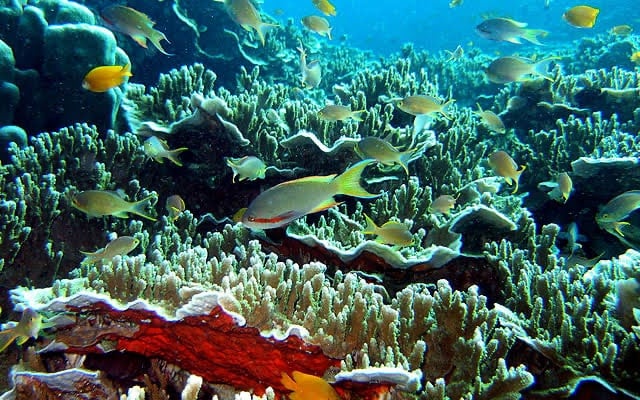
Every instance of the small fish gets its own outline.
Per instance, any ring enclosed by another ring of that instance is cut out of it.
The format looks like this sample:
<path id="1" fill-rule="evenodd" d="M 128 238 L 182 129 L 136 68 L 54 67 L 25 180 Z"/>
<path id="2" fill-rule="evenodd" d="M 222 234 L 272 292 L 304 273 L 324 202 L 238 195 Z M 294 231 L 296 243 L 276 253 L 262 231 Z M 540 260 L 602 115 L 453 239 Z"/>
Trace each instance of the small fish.
<path id="1" fill-rule="evenodd" d="M 435 113 L 439 113 L 447 119 L 452 120 L 451 116 L 447 112 L 448 107 L 456 100 L 450 99 L 444 103 L 440 100 L 434 97 L 426 95 L 412 95 L 406 97 L 403 99 L 396 102 L 396 106 L 401 110 L 415 116 Z"/>
<path id="2" fill-rule="evenodd" d="M 87 257 L 81 263 L 91 265 L 98 263 L 98 262 L 105 263 L 111 262 L 114 257 L 119 255 L 122 256 L 127 254 L 134 250 L 139 245 L 139 239 L 129 236 L 121 236 L 109 242 L 105 247 L 94 252 L 80 252 Z"/>
<path id="3" fill-rule="evenodd" d="M 23 344 L 31 338 L 37 339 L 40 331 L 43 327 L 42 316 L 30 308 L 26 308 L 23 312 L 20 320 L 16 326 L 0 331 L 0 352 L 3 352 L 14 340 L 19 345 Z"/>
<path id="4" fill-rule="evenodd" d="M 587 240 L 585 236 L 580 234 L 578 228 L 577 224 L 574 222 L 570 222 L 566 228 L 566 232 L 562 231 L 558 233 L 558 238 L 565 239 L 567 243 L 563 250 L 572 255 L 582 248 L 582 245 L 578 242 L 583 242 Z"/>
<path id="5" fill-rule="evenodd" d="M 311 15 L 303 17 L 301 21 L 304 26 L 308 29 L 312 31 L 317 33 L 322 36 L 327 36 L 329 40 L 332 40 L 331 32 L 332 28 L 329 23 L 328 19 L 318 16 Z"/>
<path id="6" fill-rule="evenodd" d="M 485 70 L 486 74 L 490 82 L 501 84 L 518 81 L 519 82 L 528 80 L 528 75 L 540 76 L 550 81 L 554 81 L 552 77 L 548 75 L 547 70 L 551 62 L 557 59 L 557 57 L 553 57 L 534 62 L 525 58 L 508 56 L 506 57 L 501 57 L 493 61 Z"/>
<path id="7" fill-rule="evenodd" d="M 455 208 L 457 198 L 450 195 L 441 195 L 434 199 L 429 208 L 431 211 L 435 211 L 446 216 L 448 216 L 453 208 Z"/>
<path id="8" fill-rule="evenodd" d="M 178 166 L 184 166 L 178 158 L 178 155 L 183 152 L 188 150 L 188 148 L 184 147 L 172 150 L 168 148 L 168 144 L 164 141 L 160 139 L 155 136 L 152 136 L 145 140 L 143 146 L 145 154 L 159 163 L 163 163 L 163 159 L 166 158 Z"/>
<path id="9" fill-rule="evenodd" d="M 156 24 L 147 15 L 132 8 L 120 5 L 113 5 L 102 10 L 100 14 L 103 20 L 113 29 L 123 33 L 129 36 L 141 46 L 147 49 L 147 38 L 155 46 L 157 50 L 166 55 L 171 55 L 164 50 L 160 42 L 164 40 L 170 43 L 165 34 L 152 28 Z"/>
<path id="10" fill-rule="evenodd" d="M 270 229 L 286 225 L 296 219 L 308 214 L 323 211 L 340 203 L 334 199 L 335 195 L 341 194 L 355 197 L 372 198 L 380 195 L 367 192 L 361 185 L 360 180 L 363 171 L 373 160 L 364 160 L 354 165 L 339 175 L 317 176 L 311 176 L 284 182 L 268 189 L 256 197 L 251 203 L 242 218 L 242 223 L 252 229 Z"/>
<path id="11" fill-rule="evenodd" d="M 630 57 L 630 61 L 638 65 L 640 65 L 640 51 L 637 51 L 633 53 L 632 54 Z"/>
<path id="12" fill-rule="evenodd" d="M 329 16 L 333 16 L 337 15 L 335 6 L 327 0 L 312 0 L 312 2 L 317 9 L 321 11 L 324 15 Z"/>
<path id="13" fill-rule="evenodd" d="M 286 373 L 283 372 L 281 376 L 281 382 L 284 387 L 292 392 L 287 395 L 290 400 L 341 400 L 341 398 L 333 388 L 327 381 L 320 377 L 303 373 L 298 371 L 292 371 L 292 378 Z"/>
<path id="14" fill-rule="evenodd" d="M 107 91 L 124 83 L 128 77 L 132 76 L 131 69 L 131 64 L 127 64 L 124 66 L 103 66 L 95 67 L 85 75 L 82 83 L 82 87 L 87 90 L 98 93 Z"/>
<path id="15" fill-rule="evenodd" d="M 265 34 L 267 29 L 278 25 L 263 22 L 260 14 L 251 0 L 213 0 L 215 1 L 224 3 L 227 12 L 232 19 L 245 30 L 250 31 L 251 29 L 255 30 L 262 45 L 265 46 Z"/>
<path id="16" fill-rule="evenodd" d="M 613 35 L 623 36 L 627 36 L 631 34 L 633 32 L 633 28 L 631 26 L 627 25 L 618 25 L 611 28 L 610 33 Z"/>
<path id="17" fill-rule="evenodd" d="M 538 40 L 538 36 L 544 36 L 549 35 L 547 31 L 539 29 L 526 29 L 527 23 L 517 21 L 507 18 L 492 18 L 484 21 L 476 27 L 476 32 L 482 37 L 490 40 L 499 41 L 505 41 L 516 44 L 521 44 L 521 38 L 534 44 L 541 45 L 543 44 Z"/>
<path id="18" fill-rule="evenodd" d="M 327 105 L 316 113 L 321 119 L 329 121 L 343 121 L 348 119 L 352 119 L 356 121 L 362 121 L 361 114 L 367 111 L 364 110 L 351 111 L 350 107 L 341 105 Z"/>
<path id="19" fill-rule="evenodd" d="M 615 197 L 605 205 L 601 207 L 595 218 L 598 225 L 603 229 L 613 234 L 612 230 L 616 232 L 621 236 L 624 236 L 620 229 L 624 225 L 630 225 L 630 223 L 623 220 L 640 207 L 640 190 L 630 190 Z"/>
<path id="20" fill-rule="evenodd" d="M 484 123 L 491 131 L 499 133 L 505 133 L 506 129 L 504 124 L 500 117 L 492 111 L 488 110 L 483 110 L 479 103 L 477 103 L 478 108 L 477 115 L 479 115 Z"/>
<path id="21" fill-rule="evenodd" d="M 565 171 L 557 175 L 557 187 L 553 190 L 557 190 L 558 194 L 559 201 L 566 203 L 568 200 L 573 189 L 573 183 L 570 177 Z"/>
<path id="22" fill-rule="evenodd" d="M 245 156 L 240 158 L 227 158 L 226 162 L 233 172 L 232 182 L 235 182 L 236 176 L 239 176 L 239 182 L 247 179 L 251 181 L 258 179 L 264 179 L 267 167 L 263 161 L 257 157 L 253 156 Z"/>
<path id="23" fill-rule="evenodd" d="M 393 165 L 398 164 L 402 166 L 408 176 L 408 163 L 414 159 L 424 148 L 417 148 L 411 149 L 401 152 L 385 140 L 375 137 L 367 137 L 362 139 L 356 144 L 355 151 L 364 159 L 372 159 L 384 165 Z"/>
<path id="24" fill-rule="evenodd" d="M 410 246 L 413 242 L 413 237 L 407 226 L 401 222 L 393 221 L 388 221 L 381 226 L 377 226 L 373 220 L 368 215 L 364 214 L 366 222 L 366 226 L 362 232 L 364 234 L 376 235 L 376 241 L 380 243 L 401 246 Z"/>
<path id="25" fill-rule="evenodd" d="M 72 198 L 71 202 L 73 207 L 85 213 L 90 217 L 98 217 L 112 215 L 121 218 L 128 218 L 128 213 L 132 213 L 153 221 L 157 220 L 145 212 L 145 208 L 154 204 L 157 199 L 155 194 L 137 202 L 128 202 L 114 192 L 99 190 L 88 190 L 75 194 Z"/>
<path id="26" fill-rule="evenodd" d="M 300 45 L 297 49 L 300 53 L 300 59 L 301 81 L 302 86 L 306 88 L 311 89 L 316 88 L 320 84 L 321 78 L 321 68 L 319 63 L 316 59 L 307 64 L 306 59 L 306 53 L 302 44 L 300 41 Z"/>
<path id="27" fill-rule="evenodd" d="M 463 58 L 464 56 L 464 50 L 461 45 L 458 45 L 453 51 L 445 50 L 445 51 L 449 56 L 449 58 L 445 61 L 449 62 L 453 61 L 457 61 Z"/>
<path id="28" fill-rule="evenodd" d="M 489 164 L 495 173 L 505 179 L 506 183 L 510 185 L 514 182 L 515 187 L 512 193 L 516 193 L 518 189 L 518 184 L 520 176 L 527 166 L 522 165 L 518 170 L 518 166 L 512 158 L 504 151 L 497 151 L 489 155 Z"/>
<path id="29" fill-rule="evenodd" d="M 575 27 L 584 28 L 592 28 L 595 24 L 600 11 L 598 8 L 596 8 L 584 5 L 578 5 L 580 6 L 575 6 L 566 11 L 563 15 L 563 19 L 569 24 Z"/>
<path id="30" fill-rule="evenodd" d="M 168 213 L 168 219 L 173 222 L 177 220 L 181 214 L 185 211 L 186 207 L 184 200 L 178 195 L 173 195 L 166 198 L 165 208 Z"/>
<path id="31" fill-rule="evenodd" d="M 449 4 L 450 9 L 451 8 L 454 8 L 459 6 L 463 4 L 463 0 L 451 0 Z"/>

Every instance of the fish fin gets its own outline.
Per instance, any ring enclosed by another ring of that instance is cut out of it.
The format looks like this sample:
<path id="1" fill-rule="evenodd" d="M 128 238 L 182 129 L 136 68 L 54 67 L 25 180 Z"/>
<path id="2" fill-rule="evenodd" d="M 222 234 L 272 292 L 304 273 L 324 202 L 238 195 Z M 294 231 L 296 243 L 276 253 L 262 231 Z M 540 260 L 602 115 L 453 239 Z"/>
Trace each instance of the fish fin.
<path id="1" fill-rule="evenodd" d="M 159 31 L 155 30 L 153 30 L 153 34 L 149 38 L 152 43 L 156 48 L 159 51 L 163 54 L 169 56 L 173 56 L 174 54 L 167 53 L 163 48 L 160 42 L 163 40 L 167 41 L 168 43 L 172 43 L 166 38 L 165 34 Z"/>
<path id="2" fill-rule="evenodd" d="M 257 34 L 262 45 L 263 47 L 265 44 L 265 35 L 269 29 L 279 26 L 278 24 L 274 24 L 266 23 L 261 21 L 258 25 L 254 28 Z"/>
<path id="3" fill-rule="evenodd" d="M 433 121 L 433 117 L 428 114 L 420 114 L 415 117 L 413 127 L 413 134 L 414 136 L 420 133 L 424 130 L 429 128 L 432 121 Z"/>
<path id="4" fill-rule="evenodd" d="M 367 214 L 363 213 L 366 222 L 366 226 L 362 231 L 363 234 L 376 234 L 376 229 L 377 231 L 378 227 L 375 223 Z"/>
<path id="5" fill-rule="evenodd" d="M 631 225 L 629 222 L 625 221 L 617 221 L 613 223 L 613 224 L 615 232 L 617 232 L 620 236 L 624 237 L 624 235 L 620 229 L 622 226 L 626 226 Z"/>
<path id="6" fill-rule="evenodd" d="M 22 345 L 27 342 L 30 338 L 29 336 L 18 335 L 15 340 L 17 345 Z"/>
<path id="7" fill-rule="evenodd" d="M 521 38 L 526 40 L 534 44 L 539 45 L 545 45 L 538 40 L 538 36 L 540 36 L 544 37 L 548 35 L 548 31 L 539 29 L 524 29 Z"/>
<path id="8" fill-rule="evenodd" d="M 408 163 L 416 158 L 416 154 L 423 152 L 425 148 L 424 146 L 420 147 L 419 147 L 402 152 L 399 157 L 398 162 L 403 168 L 405 171 L 408 176 L 409 174 L 408 167 Z"/>
<path id="9" fill-rule="evenodd" d="M 550 63 L 560 58 L 558 57 L 550 57 L 537 62 L 533 65 L 533 69 L 532 73 L 552 82 L 554 81 L 554 78 L 549 75 L 547 71 Z"/>
<path id="10" fill-rule="evenodd" d="M 166 154 L 167 159 L 168 159 L 176 165 L 179 166 L 183 166 L 182 162 L 178 159 L 179 154 L 183 152 L 188 150 L 188 148 L 184 147 L 180 148 L 169 151 Z"/>
<path id="11" fill-rule="evenodd" d="M 373 194 L 367 191 L 361 186 L 360 181 L 363 172 L 365 168 L 375 160 L 368 159 L 356 163 L 341 174 L 333 179 L 335 185 L 335 194 L 343 194 L 355 197 L 371 198 L 380 196 L 382 194 Z"/>
<path id="12" fill-rule="evenodd" d="M 332 197 L 313 208 L 309 213 L 309 214 L 323 211 L 333 207 L 337 205 L 341 204 L 341 202 L 338 202 Z"/>
<path id="13" fill-rule="evenodd" d="M 133 76 L 132 72 L 131 71 L 131 63 L 127 63 L 126 65 L 122 67 L 121 74 L 123 76 Z"/>
<path id="14" fill-rule="evenodd" d="M 327 36 L 329 40 L 332 40 L 332 35 L 331 33 L 333 28 L 329 28 L 327 32 Z"/>
<path id="15" fill-rule="evenodd" d="M 18 336 L 15 332 L 15 328 L 10 328 L 0 332 L 0 352 L 2 352 L 7 349 L 10 345 Z"/>
<path id="16" fill-rule="evenodd" d="M 455 102 L 455 99 L 451 98 L 453 99 L 450 99 L 443 104 L 442 105 L 440 111 L 439 111 L 446 119 L 451 120 L 453 119 L 449 114 L 448 108 Z"/>
<path id="17" fill-rule="evenodd" d="M 112 214 L 114 216 L 118 218 L 122 218 L 125 219 L 130 217 L 126 211 L 121 211 L 123 212 L 120 212 Z"/>
<path id="18" fill-rule="evenodd" d="M 131 35 L 130 37 L 143 48 L 147 48 L 147 39 L 145 36 L 138 34 L 134 34 L 136 35 Z"/>
<path id="19" fill-rule="evenodd" d="M 365 110 L 358 110 L 356 111 L 352 111 L 351 114 L 350 118 L 354 120 L 359 122 L 363 121 L 361 114 L 365 113 L 367 111 Z"/>
<path id="20" fill-rule="evenodd" d="M 512 194 L 516 193 L 518 191 L 519 181 L 520 175 L 526 170 L 526 166 L 525 165 L 521 165 L 520 169 L 516 171 L 516 175 L 513 177 L 512 177 L 514 184 L 515 182 L 515 187 L 513 191 L 512 190 Z"/>
<path id="21" fill-rule="evenodd" d="M 287 373 L 283 372 L 281 374 L 281 382 L 284 387 L 289 390 L 294 391 L 298 389 L 297 384 Z"/>
<path id="22" fill-rule="evenodd" d="M 521 40 L 517 37 L 509 37 L 511 38 L 506 38 L 505 41 L 515 44 L 522 44 Z"/>
<path id="23" fill-rule="evenodd" d="M 156 221 L 156 219 L 146 213 L 145 210 L 148 206 L 154 205 L 157 200 L 157 196 L 154 194 L 132 204 L 130 209 L 126 211 L 143 217 L 152 221 Z"/>

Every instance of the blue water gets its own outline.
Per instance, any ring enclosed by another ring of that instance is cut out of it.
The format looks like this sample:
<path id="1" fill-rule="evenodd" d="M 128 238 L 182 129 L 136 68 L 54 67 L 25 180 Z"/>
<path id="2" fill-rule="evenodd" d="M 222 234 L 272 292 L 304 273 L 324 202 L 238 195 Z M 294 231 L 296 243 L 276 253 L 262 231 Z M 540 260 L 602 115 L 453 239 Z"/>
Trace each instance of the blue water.
<path id="1" fill-rule="evenodd" d="M 512 18 L 529 24 L 530 28 L 545 29 L 551 33 L 543 40 L 548 45 L 560 44 L 587 36 L 606 32 L 616 25 L 625 24 L 631 25 L 636 33 L 640 31 L 640 8 L 636 0 L 616 1 L 598 1 L 583 3 L 572 1 L 551 0 L 549 8 L 545 8 L 543 0 L 517 0 L 513 1 L 495 0 L 465 0 L 459 7 L 449 8 L 449 0 L 373 1 L 354 0 L 344 1 L 337 0 L 332 3 L 336 6 L 337 16 L 329 17 L 336 39 L 345 34 L 349 44 L 381 54 L 388 54 L 399 50 L 403 43 L 412 42 L 419 48 L 435 51 L 455 48 L 458 44 L 467 47 L 471 44 L 489 52 L 499 49 L 504 52 L 521 50 L 518 46 L 510 44 L 499 44 L 479 37 L 473 29 L 483 21 L 483 15 Z M 281 9 L 284 13 L 279 19 L 291 17 L 299 20 L 302 16 L 319 13 L 310 0 L 264 0 L 262 7 L 265 12 L 274 15 L 274 10 Z M 579 4 L 589 5 L 601 9 L 596 26 L 592 29 L 581 29 L 570 26 L 561 18 L 566 9 Z M 535 46 L 524 44 L 530 48 Z"/>

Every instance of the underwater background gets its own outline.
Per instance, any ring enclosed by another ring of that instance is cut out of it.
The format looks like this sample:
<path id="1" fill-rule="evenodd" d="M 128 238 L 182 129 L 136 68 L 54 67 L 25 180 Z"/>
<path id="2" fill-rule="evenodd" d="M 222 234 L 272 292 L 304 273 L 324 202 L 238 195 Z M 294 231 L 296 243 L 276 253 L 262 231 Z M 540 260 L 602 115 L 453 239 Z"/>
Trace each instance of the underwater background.
<path id="1" fill-rule="evenodd" d="M 560 0 L 399 2 L 246 0 L 0 0 L 0 399 L 559 399 L 635 399 L 640 397 L 640 47 L 640 8 L 632 1 L 569 2 Z"/>

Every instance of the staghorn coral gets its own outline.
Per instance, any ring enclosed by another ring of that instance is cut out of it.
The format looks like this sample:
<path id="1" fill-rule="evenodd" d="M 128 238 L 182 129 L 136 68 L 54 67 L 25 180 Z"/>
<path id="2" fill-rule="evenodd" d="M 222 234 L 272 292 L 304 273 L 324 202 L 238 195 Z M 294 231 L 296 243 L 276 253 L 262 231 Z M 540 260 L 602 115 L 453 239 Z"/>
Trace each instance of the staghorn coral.
<path id="1" fill-rule="evenodd" d="M 519 336 L 531 342 L 532 347 L 553 363 L 537 374 L 533 390 L 538 393 L 559 393 L 571 391 L 579 377 L 595 375 L 616 386 L 632 390 L 631 382 L 638 379 L 637 370 L 628 368 L 640 351 L 629 325 L 625 329 L 623 320 L 631 318 L 631 308 L 622 316 L 617 301 L 603 302 L 607 298 L 616 299 L 619 295 L 618 283 L 631 278 L 638 280 L 637 253 L 632 251 L 617 261 L 603 261 L 592 271 L 581 265 L 569 265 L 564 258 L 557 259 L 551 248 L 560 229 L 555 225 L 546 225 L 528 249 L 515 249 L 506 241 L 490 246 L 488 253 L 489 260 L 500 268 L 504 290 L 502 294 L 504 305 L 517 315 L 517 323 L 522 329 Z"/>

